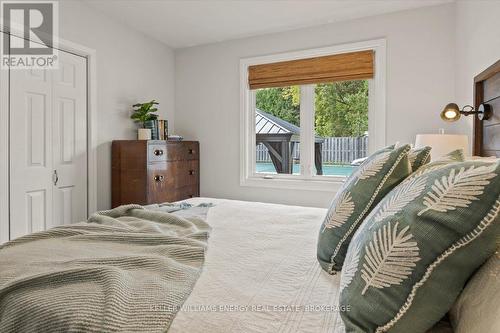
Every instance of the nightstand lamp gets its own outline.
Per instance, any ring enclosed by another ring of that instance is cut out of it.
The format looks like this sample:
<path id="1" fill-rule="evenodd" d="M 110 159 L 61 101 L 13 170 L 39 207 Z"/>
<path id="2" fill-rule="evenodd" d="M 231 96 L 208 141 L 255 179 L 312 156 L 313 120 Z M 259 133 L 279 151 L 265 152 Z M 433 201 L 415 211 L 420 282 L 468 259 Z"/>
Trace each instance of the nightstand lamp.
<path id="1" fill-rule="evenodd" d="M 463 149 L 465 156 L 469 156 L 469 148 L 468 137 L 465 135 L 439 134 L 418 134 L 416 137 L 415 148 L 418 148 L 428 146 L 432 147 L 431 154 L 431 161 L 438 159 L 444 155 L 454 150 Z"/>

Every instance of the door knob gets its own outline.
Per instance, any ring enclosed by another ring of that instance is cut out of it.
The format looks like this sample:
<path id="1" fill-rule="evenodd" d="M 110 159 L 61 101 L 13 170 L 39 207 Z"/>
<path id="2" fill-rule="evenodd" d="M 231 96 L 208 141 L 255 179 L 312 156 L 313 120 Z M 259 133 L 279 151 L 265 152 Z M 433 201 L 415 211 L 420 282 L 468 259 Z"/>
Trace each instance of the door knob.
<path id="1" fill-rule="evenodd" d="M 159 149 L 155 150 L 154 151 L 154 155 L 158 156 L 162 156 L 163 154 L 163 150 Z"/>
<path id="2" fill-rule="evenodd" d="M 162 175 L 156 175 L 154 178 L 155 181 L 158 182 L 163 182 L 164 178 L 164 176 Z"/>
<path id="3" fill-rule="evenodd" d="M 58 176 L 57 170 L 54 170 L 53 172 L 52 179 L 55 187 L 57 184 L 59 179 Z"/>

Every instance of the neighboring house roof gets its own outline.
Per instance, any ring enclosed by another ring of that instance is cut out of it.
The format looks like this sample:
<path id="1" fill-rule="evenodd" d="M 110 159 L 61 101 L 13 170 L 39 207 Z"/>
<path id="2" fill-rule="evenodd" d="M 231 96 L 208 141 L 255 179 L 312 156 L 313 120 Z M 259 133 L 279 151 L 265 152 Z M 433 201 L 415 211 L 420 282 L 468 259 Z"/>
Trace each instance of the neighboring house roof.
<path id="1" fill-rule="evenodd" d="M 256 135 L 268 136 L 277 135 L 275 136 L 291 135 L 291 141 L 299 141 L 300 135 L 300 128 L 293 124 L 263 111 L 259 109 L 256 109 L 255 121 L 256 127 Z M 316 142 L 324 142 L 323 138 L 316 136 Z"/>

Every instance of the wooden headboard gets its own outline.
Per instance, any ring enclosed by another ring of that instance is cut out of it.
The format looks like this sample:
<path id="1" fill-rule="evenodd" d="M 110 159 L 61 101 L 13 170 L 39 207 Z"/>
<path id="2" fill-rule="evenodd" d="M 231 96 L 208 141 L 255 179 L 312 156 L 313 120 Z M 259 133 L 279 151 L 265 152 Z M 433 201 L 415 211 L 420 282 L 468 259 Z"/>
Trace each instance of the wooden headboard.
<path id="1" fill-rule="evenodd" d="M 493 156 L 500 157 L 500 60 L 479 74 L 474 79 L 474 87 L 475 105 L 476 111 L 480 104 L 485 103 L 491 105 L 493 113 L 491 119 L 482 121 L 475 117 L 474 119 L 473 154 L 477 156 Z"/>

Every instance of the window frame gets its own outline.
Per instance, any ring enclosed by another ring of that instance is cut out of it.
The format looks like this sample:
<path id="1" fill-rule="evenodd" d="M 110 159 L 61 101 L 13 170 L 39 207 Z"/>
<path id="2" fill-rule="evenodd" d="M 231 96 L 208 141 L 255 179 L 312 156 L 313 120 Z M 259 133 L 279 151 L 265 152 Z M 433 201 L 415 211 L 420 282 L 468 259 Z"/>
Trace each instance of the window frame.
<path id="1" fill-rule="evenodd" d="M 346 176 L 322 176 L 313 174 L 314 160 L 314 84 L 301 85 L 300 121 L 301 133 L 301 175 L 255 173 L 255 167 L 256 158 L 255 153 L 256 142 L 255 127 L 255 109 L 256 91 L 249 89 L 248 80 L 248 67 L 254 65 L 322 56 L 358 51 L 373 50 L 375 71 L 374 78 L 369 80 L 368 124 L 369 134 L 368 149 L 370 153 L 386 145 L 386 39 L 377 39 L 367 41 L 344 44 L 326 47 L 240 59 L 240 185 L 245 186 L 269 188 L 315 190 L 324 191 L 335 191 L 345 182 Z"/>

